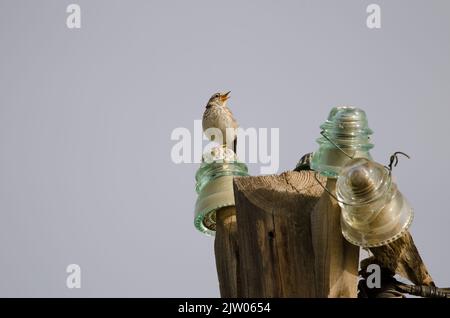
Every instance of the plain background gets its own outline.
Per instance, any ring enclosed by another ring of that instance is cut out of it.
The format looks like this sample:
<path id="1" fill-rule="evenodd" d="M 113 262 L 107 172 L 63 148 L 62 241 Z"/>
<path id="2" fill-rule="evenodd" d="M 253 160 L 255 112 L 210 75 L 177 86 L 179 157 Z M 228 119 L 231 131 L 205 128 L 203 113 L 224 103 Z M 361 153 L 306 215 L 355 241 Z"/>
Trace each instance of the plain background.
<path id="1" fill-rule="evenodd" d="M 402 159 L 394 172 L 401 190 L 414 207 L 416 216 L 411 229 L 416 243 L 436 282 L 443 287 L 450 286 L 449 176 L 450 56 L 450 1 L 376 1 L 382 8 L 382 29 L 372 31 L 366 27 L 366 9 L 370 1 L 174 1 L 81 1 L 82 29 L 72 31 L 66 27 L 66 8 L 70 1 L 49 1 L 0 0 L 0 296 L 120 297 L 219 297 L 213 250 L 213 238 L 203 236 L 194 229 L 193 222 L 195 164 L 174 164 L 171 160 L 171 132 L 177 127 L 193 128 L 193 120 L 201 118 L 207 98 L 218 90 L 232 90 L 231 108 L 243 127 L 280 128 L 280 171 L 292 169 L 303 154 L 315 150 L 320 126 L 333 106 L 352 105 L 366 109 L 375 145 L 372 156 L 385 164 L 393 151 L 401 150 L 411 155 L 411 160 Z M 82 267 L 82 289 L 66 289 L 66 266 L 73 262 Z M 259 165 L 250 165 L 250 173 L 259 174 Z"/>

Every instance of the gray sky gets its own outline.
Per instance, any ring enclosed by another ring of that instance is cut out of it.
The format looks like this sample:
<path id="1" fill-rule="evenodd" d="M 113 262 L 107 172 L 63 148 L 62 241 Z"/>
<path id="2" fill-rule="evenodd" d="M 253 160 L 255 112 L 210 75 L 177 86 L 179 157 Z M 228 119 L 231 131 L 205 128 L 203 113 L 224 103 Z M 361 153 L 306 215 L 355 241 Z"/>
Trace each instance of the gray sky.
<path id="1" fill-rule="evenodd" d="M 415 220 L 411 228 L 415 241 L 435 280 L 440 286 L 450 286 L 449 264 L 450 218 L 446 181 L 450 176 L 448 130 L 450 109 L 450 1 L 376 1 L 382 9 L 382 27 L 378 31 L 366 28 L 366 6 L 375 1 L 193 1 L 98 1 L 0 0 L 0 296 L 64 297 L 117 296 L 132 297 L 215 297 L 219 295 L 213 252 L 213 239 L 201 235 L 193 228 L 194 177 L 198 164 L 174 164 L 171 160 L 171 133 L 177 126 L 193 130 L 194 120 L 200 119 L 207 99 L 217 90 L 232 90 L 231 108 L 242 127 L 280 128 L 280 172 L 293 168 L 300 156 L 315 149 L 320 126 L 333 106 L 351 105 L 363 108 L 368 114 L 375 147 L 372 153 L 376 160 L 385 163 L 393 151 L 401 150 L 411 155 L 412 160 L 402 160 L 395 171 L 399 187 L 415 209 Z M 66 27 L 66 6 L 73 2 L 81 6 L 82 29 L 71 30 Z M 82 270 L 82 289 L 66 288 L 66 265 L 78 263 Z M 250 173 L 259 174 L 259 165 L 250 165 Z"/>

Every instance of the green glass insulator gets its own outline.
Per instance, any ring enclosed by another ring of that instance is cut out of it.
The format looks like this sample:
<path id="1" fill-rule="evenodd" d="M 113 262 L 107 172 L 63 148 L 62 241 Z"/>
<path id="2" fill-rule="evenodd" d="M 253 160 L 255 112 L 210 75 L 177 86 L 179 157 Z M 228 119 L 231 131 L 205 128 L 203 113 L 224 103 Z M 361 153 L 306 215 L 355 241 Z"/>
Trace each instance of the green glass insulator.
<path id="1" fill-rule="evenodd" d="M 210 152 L 203 156 L 203 161 L 196 174 L 196 189 L 198 196 L 195 206 L 195 210 L 194 225 L 199 231 L 207 235 L 215 235 L 216 215 L 216 211 L 222 208 L 235 205 L 233 186 L 233 176 L 248 176 L 248 167 L 243 163 L 238 161 L 235 154 L 230 149 L 219 147 L 214 149 Z"/>
<path id="2" fill-rule="evenodd" d="M 374 132 L 369 128 L 366 114 L 363 110 L 352 107 L 334 107 L 331 111 L 326 122 L 319 127 L 322 129 L 322 136 L 316 140 L 319 145 L 319 149 L 313 154 L 311 162 L 311 169 L 319 172 L 324 176 L 336 179 L 341 169 L 347 162 L 353 158 L 365 158 L 372 159 L 369 150 L 374 147 L 370 142 L 370 135 Z"/>

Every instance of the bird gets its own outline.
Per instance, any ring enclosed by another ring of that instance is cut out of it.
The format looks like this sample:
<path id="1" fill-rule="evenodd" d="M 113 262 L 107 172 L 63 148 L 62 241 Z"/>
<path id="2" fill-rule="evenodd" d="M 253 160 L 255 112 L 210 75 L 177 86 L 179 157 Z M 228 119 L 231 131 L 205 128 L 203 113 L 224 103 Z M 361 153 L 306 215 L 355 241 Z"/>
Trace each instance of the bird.
<path id="1" fill-rule="evenodd" d="M 206 132 L 210 128 L 214 128 L 219 129 L 222 134 L 222 146 L 229 148 L 236 152 L 237 140 L 237 132 L 238 124 L 227 104 L 227 102 L 230 97 L 229 95 L 231 91 L 224 93 L 219 92 L 212 95 L 207 104 L 203 115 L 202 124 L 203 130 L 207 136 L 212 141 L 217 141 L 216 135 Z"/>
<path id="2" fill-rule="evenodd" d="M 308 153 L 301 157 L 296 166 L 294 170 L 298 172 L 304 170 L 311 170 L 311 162 L 313 154 L 312 152 L 310 153 Z"/>

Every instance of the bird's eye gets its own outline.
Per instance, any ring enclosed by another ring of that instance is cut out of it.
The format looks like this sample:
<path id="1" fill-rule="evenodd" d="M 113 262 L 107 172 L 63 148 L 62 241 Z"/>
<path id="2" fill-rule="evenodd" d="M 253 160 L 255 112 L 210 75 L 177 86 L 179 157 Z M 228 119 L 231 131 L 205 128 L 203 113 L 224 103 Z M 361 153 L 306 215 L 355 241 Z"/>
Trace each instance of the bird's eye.
<path id="1" fill-rule="evenodd" d="M 214 96 L 215 98 L 219 98 L 220 96 L 219 92 L 218 94 L 217 92 Z"/>

